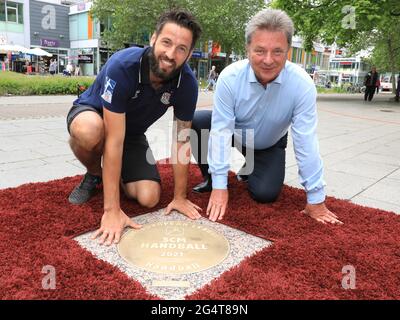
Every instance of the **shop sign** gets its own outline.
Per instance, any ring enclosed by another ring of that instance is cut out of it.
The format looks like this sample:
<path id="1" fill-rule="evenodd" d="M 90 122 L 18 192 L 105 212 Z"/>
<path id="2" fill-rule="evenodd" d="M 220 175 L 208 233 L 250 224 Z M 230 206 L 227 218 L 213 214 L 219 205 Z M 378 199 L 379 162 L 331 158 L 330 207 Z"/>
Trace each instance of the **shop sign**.
<path id="1" fill-rule="evenodd" d="M 200 51 L 193 51 L 192 56 L 192 58 L 201 58 L 202 56 L 202 52 Z"/>
<path id="2" fill-rule="evenodd" d="M 93 63 L 93 55 L 78 55 L 78 63 Z"/>
<path id="3" fill-rule="evenodd" d="M 42 38 L 40 40 L 40 45 L 44 47 L 59 47 L 59 41 L 54 39 L 50 39 Z"/>

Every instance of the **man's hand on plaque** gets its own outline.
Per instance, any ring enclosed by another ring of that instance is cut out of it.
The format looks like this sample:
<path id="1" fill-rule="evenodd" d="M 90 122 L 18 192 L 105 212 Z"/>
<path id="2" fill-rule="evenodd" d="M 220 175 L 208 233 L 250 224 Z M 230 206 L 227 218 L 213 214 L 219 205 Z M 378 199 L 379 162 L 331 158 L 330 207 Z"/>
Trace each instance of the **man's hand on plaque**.
<path id="1" fill-rule="evenodd" d="M 203 210 L 201 208 L 187 199 L 181 198 L 183 199 L 173 199 L 169 204 L 165 210 L 166 215 L 170 214 L 172 210 L 177 210 L 191 219 L 195 220 L 200 218 L 201 216 L 199 212 L 199 211 Z"/>
<path id="2" fill-rule="evenodd" d="M 104 244 L 108 246 L 112 244 L 112 243 L 117 244 L 120 240 L 123 231 L 126 227 L 130 227 L 136 229 L 142 228 L 142 226 L 133 222 L 120 208 L 119 210 L 105 211 L 102 217 L 101 222 L 101 226 L 95 233 L 92 237 L 92 240 L 94 240 L 98 237 L 100 237 L 99 243 Z"/>
<path id="3" fill-rule="evenodd" d="M 229 193 L 227 189 L 213 189 L 211 193 L 207 209 L 207 215 L 211 221 L 222 220 L 223 217 L 227 208 L 229 196 Z"/>

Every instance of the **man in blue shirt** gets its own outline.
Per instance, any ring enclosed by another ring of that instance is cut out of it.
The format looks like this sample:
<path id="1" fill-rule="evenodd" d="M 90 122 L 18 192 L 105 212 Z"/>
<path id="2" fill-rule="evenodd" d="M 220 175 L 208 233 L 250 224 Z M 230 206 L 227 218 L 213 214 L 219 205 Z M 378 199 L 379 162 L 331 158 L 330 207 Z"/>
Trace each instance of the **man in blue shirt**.
<path id="1" fill-rule="evenodd" d="M 341 223 L 335 215 L 324 205 L 325 197 L 323 175 L 323 165 L 319 153 L 316 131 L 317 126 L 316 89 L 310 77 L 302 68 L 286 60 L 290 48 L 294 29 L 292 21 L 284 11 L 265 9 L 256 14 L 250 21 L 246 29 L 246 35 L 248 59 L 234 63 L 223 70 L 219 77 L 214 98 L 214 111 L 199 111 L 195 113 L 192 126 L 200 140 L 197 146 L 191 146 L 204 177 L 205 181 L 193 189 L 198 192 L 212 191 L 206 213 L 212 221 L 221 220 L 225 213 L 228 202 L 227 180 L 232 142 L 239 143 L 239 151 L 251 156 L 242 170 L 247 169 L 248 175 L 239 174 L 240 179 L 247 181 L 249 193 L 254 200 L 264 203 L 275 201 L 280 193 L 283 184 L 285 171 L 285 150 L 287 143 L 287 133 L 290 126 L 301 180 L 307 194 L 307 204 L 304 212 L 321 223 Z"/>
<path id="2" fill-rule="evenodd" d="M 172 106 L 174 111 L 174 122 L 172 150 L 172 159 L 175 183 L 174 198 L 165 210 L 168 214 L 173 208 L 193 219 L 200 218 L 200 208 L 186 198 L 186 191 L 190 153 L 179 151 L 186 150 L 189 145 L 189 130 L 196 105 L 198 90 L 197 82 L 187 62 L 200 35 L 201 28 L 192 15 L 186 11 L 174 10 L 162 15 L 159 20 L 149 48 L 130 48 L 119 51 L 112 56 L 100 72 L 92 86 L 76 100 L 67 117 L 68 130 L 71 136 L 70 145 L 75 155 L 88 170 L 80 184 L 74 189 L 69 197 L 70 203 L 79 204 L 88 201 L 95 191 L 97 185 L 103 181 L 104 203 L 104 211 L 100 228 L 94 235 L 94 239 L 100 236 L 100 243 L 109 245 L 118 242 L 125 227 L 140 228 L 120 209 L 120 183 L 126 195 L 137 200 L 144 207 L 154 207 L 160 199 L 160 177 L 150 148 L 145 135 L 147 128 L 163 115 Z"/>

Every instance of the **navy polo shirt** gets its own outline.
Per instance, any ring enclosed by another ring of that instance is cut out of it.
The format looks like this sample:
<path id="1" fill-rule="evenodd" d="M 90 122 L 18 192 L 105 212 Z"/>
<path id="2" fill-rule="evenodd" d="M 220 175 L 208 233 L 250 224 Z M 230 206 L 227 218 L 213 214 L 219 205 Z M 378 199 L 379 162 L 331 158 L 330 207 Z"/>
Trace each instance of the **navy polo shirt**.
<path id="1" fill-rule="evenodd" d="M 177 77 L 166 83 L 156 91 L 151 85 L 149 77 L 150 71 L 148 54 L 151 48 L 144 48 L 131 47 L 117 52 L 108 60 L 94 82 L 73 104 L 89 105 L 99 110 L 103 107 L 112 112 L 126 113 L 126 135 L 133 135 L 142 134 L 172 106 L 177 119 L 184 121 L 192 121 L 195 109 L 198 95 L 198 86 L 197 81 L 190 67 L 185 63 Z"/>

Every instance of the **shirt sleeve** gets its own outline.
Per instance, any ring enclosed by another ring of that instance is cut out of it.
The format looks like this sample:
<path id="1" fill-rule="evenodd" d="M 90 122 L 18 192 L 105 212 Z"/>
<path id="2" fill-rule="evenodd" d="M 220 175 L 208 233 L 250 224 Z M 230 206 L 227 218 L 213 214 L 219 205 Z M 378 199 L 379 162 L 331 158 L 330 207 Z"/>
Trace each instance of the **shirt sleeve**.
<path id="1" fill-rule="evenodd" d="M 319 147 L 316 132 L 317 127 L 316 90 L 312 85 L 300 98 L 294 110 L 291 129 L 294 147 L 295 156 L 298 164 L 300 178 L 300 182 L 306 190 L 308 203 L 313 204 L 322 203 L 325 199 L 325 193 L 324 189 L 325 183 L 323 179 L 323 163 L 319 153 Z"/>
<path id="2" fill-rule="evenodd" d="M 226 78 L 221 76 L 216 86 L 216 91 L 214 95 L 214 106 L 212 114 L 212 118 L 211 129 L 209 138 L 208 155 L 209 172 L 212 177 L 212 185 L 213 189 L 227 189 L 228 173 L 230 166 L 232 139 L 235 126 L 234 101 L 234 96 L 231 87 Z"/>
<path id="3" fill-rule="evenodd" d="M 110 61 L 110 63 L 105 66 L 106 69 L 103 83 L 101 84 L 100 97 L 104 108 L 110 111 L 118 113 L 125 113 L 126 111 L 128 100 L 130 99 L 131 93 L 128 89 L 127 85 L 130 81 L 126 71 L 123 67 L 119 61 Z"/>
<path id="4" fill-rule="evenodd" d="M 182 79 L 180 88 L 179 89 L 179 93 L 174 102 L 174 114 L 176 118 L 182 121 L 192 121 L 196 107 L 198 96 L 198 87 L 197 80 L 190 76 L 189 79 Z"/>

